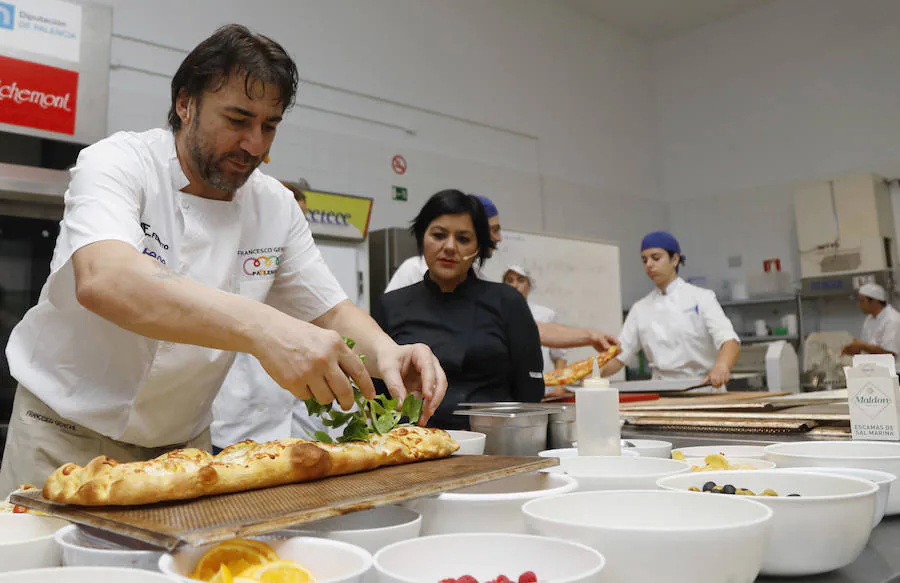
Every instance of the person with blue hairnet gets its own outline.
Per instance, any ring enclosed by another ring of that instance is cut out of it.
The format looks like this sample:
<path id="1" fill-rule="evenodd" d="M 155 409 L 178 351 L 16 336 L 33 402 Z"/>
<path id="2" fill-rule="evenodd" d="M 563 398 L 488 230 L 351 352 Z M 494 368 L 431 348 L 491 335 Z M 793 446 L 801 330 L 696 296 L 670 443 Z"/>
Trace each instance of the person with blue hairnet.
<path id="1" fill-rule="evenodd" d="M 655 289 L 635 304 L 629 312 L 620 335 L 621 351 L 618 356 L 604 367 L 603 376 L 614 374 L 627 363 L 634 361 L 639 351 L 643 350 L 651 367 L 654 380 L 671 380 L 697 377 L 717 388 L 727 383 L 740 351 L 740 340 L 712 291 L 689 284 L 679 277 L 678 272 L 685 259 L 677 239 L 670 233 L 659 231 L 647 235 L 642 239 L 641 256 L 645 272 L 655 285 Z"/>

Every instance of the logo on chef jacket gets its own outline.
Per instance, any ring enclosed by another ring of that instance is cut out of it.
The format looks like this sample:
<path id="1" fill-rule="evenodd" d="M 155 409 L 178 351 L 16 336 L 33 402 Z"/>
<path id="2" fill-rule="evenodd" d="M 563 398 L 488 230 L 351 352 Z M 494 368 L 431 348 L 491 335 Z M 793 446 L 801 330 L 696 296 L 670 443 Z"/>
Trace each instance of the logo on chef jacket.
<path id="1" fill-rule="evenodd" d="M 153 241 L 157 247 L 162 248 L 155 250 L 148 247 L 144 247 L 143 254 L 155 259 L 164 265 L 168 263 L 162 253 L 162 250 L 169 250 L 169 245 L 163 242 L 157 233 L 153 230 L 152 226 L 148 223 L 141 222 L 140 224 L 144 234 L 147 239 Z"/>
<path id="2" fill-rule="evenodd" d="M 76 72 L 12 58 L 0 56 L 0 123 L 9 124 L 71 135 L 75 134 L 76 112 L 79 73 Z"/>
<path id="3" fill-rule="evenodd" d="M 891 401 L 885 394 L 872 384 L 867 384 L 854 396 L 854 402 L 858 408 L 871 418 L 875 418 L 886 408 L 891 404 Z"/>
<path id="4" fill-rule="evenodd" d="M 239 260 L 243 274 L 248 278 L 259 278 L 274 277 L 280 264 L 284 247 L 270 247 L 268 248 L 262 248 L 243 250 L 238 251 Z"/>

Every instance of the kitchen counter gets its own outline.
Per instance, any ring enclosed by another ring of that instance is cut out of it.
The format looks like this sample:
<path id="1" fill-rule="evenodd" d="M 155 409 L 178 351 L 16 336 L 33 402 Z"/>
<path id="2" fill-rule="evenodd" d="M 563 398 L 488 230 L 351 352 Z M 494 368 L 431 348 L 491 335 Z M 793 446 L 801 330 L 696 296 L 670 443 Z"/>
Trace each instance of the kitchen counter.
<path id="1" fill-rule="evenodd" d="M 784 578 L 760 576 L 755 582 L 760 583 L 774 583 L 778 582 L 803 583 L 809 582 L 824 583 L 879 583 L 900 582 L 900 515 L 891 517 L 885 517 L 881 524 L 874 530 L 868 544 L 859 558 L 847 567 L 828 573 L 805 577 Z M 703 445 L 765 445 L 778 442 L 811 440 L 805 434 L 749 434 L 694 432 L 668 432 L 656 430 L 641 430 L 624 427 L 621 436 L 626 439 L 657 439 L 672 442 L 674 448 Z"/>

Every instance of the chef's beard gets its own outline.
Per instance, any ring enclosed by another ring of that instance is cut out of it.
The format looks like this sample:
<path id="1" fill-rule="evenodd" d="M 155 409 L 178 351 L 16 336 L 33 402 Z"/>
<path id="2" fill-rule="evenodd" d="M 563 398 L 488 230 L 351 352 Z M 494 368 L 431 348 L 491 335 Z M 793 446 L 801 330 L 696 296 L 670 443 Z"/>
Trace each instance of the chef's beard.
<path id="1" fill-rule="evenodd" d="M 215 189 L 232 194 L 246 183 L 252 173 L 261 163 L 263 159 L 252 156 L 241 150 L 217 156 L 206 142 L 199 130 L 198 116 L 193 119 L 188 137 L 188 150 L 193 164 L 202 180 Z M 221 165 L 228 157 L 242 164 L 250 164 L 249 169 L 245 173 L 236 175 L 227 173 L 222 169 Z"/>

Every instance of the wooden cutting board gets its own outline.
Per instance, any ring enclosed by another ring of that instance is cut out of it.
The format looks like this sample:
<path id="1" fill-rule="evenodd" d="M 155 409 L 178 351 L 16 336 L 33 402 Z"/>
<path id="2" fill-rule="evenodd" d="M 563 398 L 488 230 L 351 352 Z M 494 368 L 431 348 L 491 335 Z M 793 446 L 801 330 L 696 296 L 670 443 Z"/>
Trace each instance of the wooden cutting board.
<path id="1" fill-rule="evenodd" d="M 679 410 L 623 411 L 622 415 L 629 419 L 647 417 L 696 419 L 727 419 L 792 420 L 839 421 L 850 421 L 848 403 L 833 403 L 802 406 L 769 411 L 747 410 Z"/>
<path id="2" fill-rule="evenodd" d="M 267 533 L 302 523 L 455 489 L 513 475 L 531 472 L 559 464 L 556 458 L 462 455 L 443 459 L 381 468 L 372 471 L 328 478 L 316 481 L 183 501 L 131 507 L 88 507 L 59 504 L 45 500 L 39 490 L 12 494 L 10 501 L 70 521 L 128 537 L 171 550 L 181 544 L 200 545 Z"/>
<path id="3" fill-rule="evenodd" d="M 788 393 L 754 392 L 734 392 L 706 396 L 686 397 L 664 397 L 652 402 L 625 403 L 620 405 L 620 411 L 652 410 L 733 409 L 740 408 L 759 409 L 772 408 L 767 399 L 790 394 Z"/>

